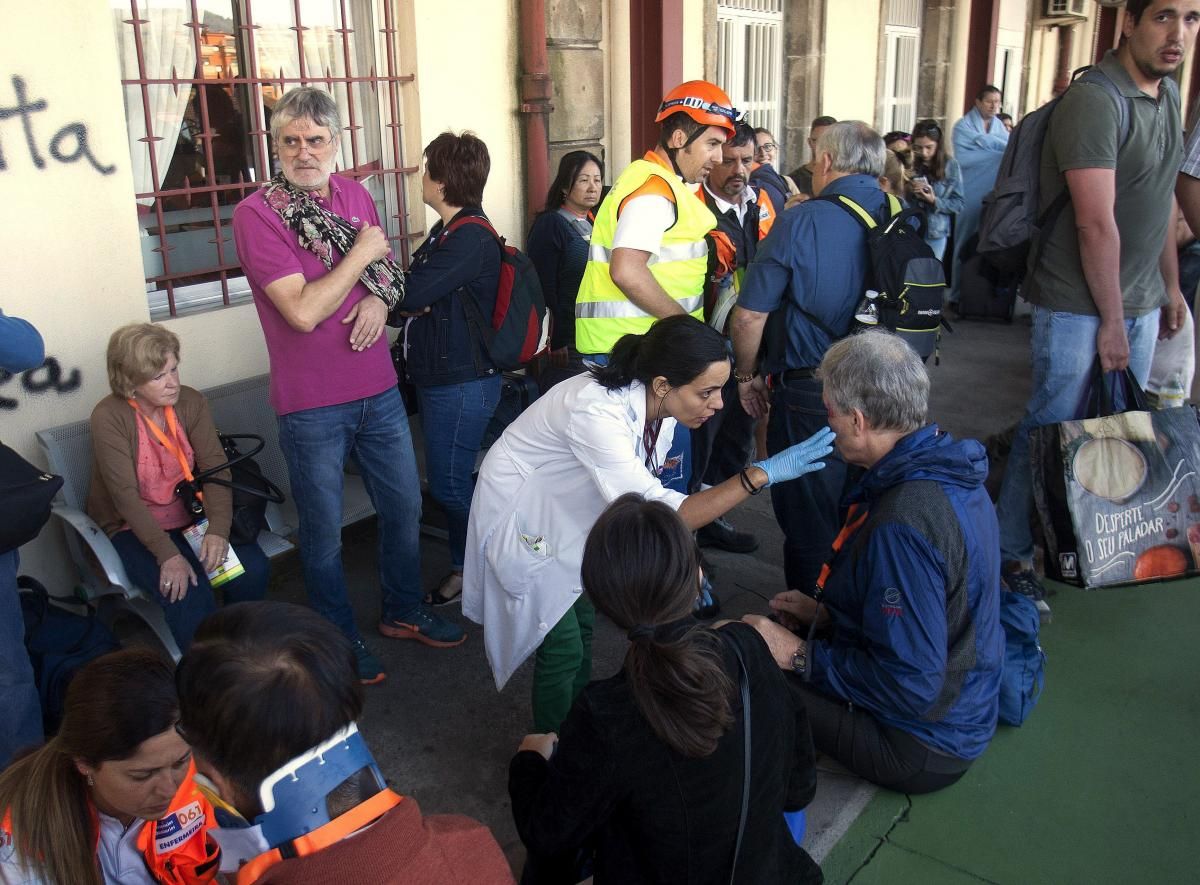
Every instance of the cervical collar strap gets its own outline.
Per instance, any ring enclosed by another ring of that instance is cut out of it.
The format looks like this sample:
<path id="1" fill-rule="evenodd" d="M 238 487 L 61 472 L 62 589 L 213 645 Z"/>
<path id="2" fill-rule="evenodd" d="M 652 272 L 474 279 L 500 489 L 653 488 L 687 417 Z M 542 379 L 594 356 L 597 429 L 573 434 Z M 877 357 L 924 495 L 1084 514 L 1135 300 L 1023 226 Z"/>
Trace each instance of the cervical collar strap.
<path id="1" fill-rule="evenodd" d="M 272 867 L 288 858 L 310 855 L 338 842 L 376 820 L 400 803 L 404 798 L 389 789 L 385 789 L 316 830 L 298 837 L 288 844 L 275 847 L 242 866 L 237 875 L 237 885 L 251 885 L 262 877 Z"/>

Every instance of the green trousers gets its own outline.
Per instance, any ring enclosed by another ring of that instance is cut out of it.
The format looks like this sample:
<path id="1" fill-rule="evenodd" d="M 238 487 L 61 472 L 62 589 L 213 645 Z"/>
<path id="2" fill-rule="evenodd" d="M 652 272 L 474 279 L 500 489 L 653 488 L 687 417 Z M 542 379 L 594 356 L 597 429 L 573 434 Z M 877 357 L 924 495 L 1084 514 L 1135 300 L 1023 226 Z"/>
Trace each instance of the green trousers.
<path id="1" fill-rule="evenodd" d="M 591 603 L 582 595 L 548 633 L 536 653 L 532 693 L 532 707 L 535 733 L 557 732 L 577 696 L 590 680 L 591 666 L 591 650 L 595 611 Z"/>

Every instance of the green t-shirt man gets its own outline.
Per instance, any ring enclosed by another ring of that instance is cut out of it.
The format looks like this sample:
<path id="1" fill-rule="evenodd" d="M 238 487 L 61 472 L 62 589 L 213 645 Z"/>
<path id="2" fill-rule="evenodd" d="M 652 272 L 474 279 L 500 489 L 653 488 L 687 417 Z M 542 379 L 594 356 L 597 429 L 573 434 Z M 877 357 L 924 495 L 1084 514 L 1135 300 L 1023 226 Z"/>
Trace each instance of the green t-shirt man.
<path id="1" fill-rule="evenodd" d="M 1075 169 L 1115 169 L 1115 197 L 1114 215 L 1120 238 L 1120 280 L 1125 318 L 1135 318 L 1167 304 L 1167 294 L 1158 264 L 1172 210 L 1172 194 L 1182 155 L 1183 140 L 1178 89 L 1170 78 L 1163 78 L 1157 99 L 1140 91 L 1113 51 L 1107 52 L 1098 68 L 1113 81 L 1126 102 L 1129 136 L 1123 146 L 1119 112 L 1112 94 L 1100 85 L 1084 82 L 1073 84 L 1052 113 L 1042 151 L 1039 212 L 1043 211 L 1066 186 L 1064 172 Z M 1031 302 L 1055 311 L 1099 315 L 1083 273 L 1073 204 L 1069 201 L 1043 243 L 1039 264 L 1031 269 L 1024 296 Z"/>

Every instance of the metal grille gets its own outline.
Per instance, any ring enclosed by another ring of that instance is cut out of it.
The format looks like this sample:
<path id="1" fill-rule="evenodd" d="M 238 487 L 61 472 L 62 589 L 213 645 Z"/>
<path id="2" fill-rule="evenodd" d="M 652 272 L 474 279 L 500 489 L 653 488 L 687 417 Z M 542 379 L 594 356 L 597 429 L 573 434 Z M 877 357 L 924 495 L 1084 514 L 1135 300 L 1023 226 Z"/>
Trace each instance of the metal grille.
<path id="1" fill-rule="evenodd" d="M 718 4 L 718 30 L 717 81 L 725 90 L 736 107 L 748 112 L 751 125 L 764 127 L 776 134 L 780 131 L 783 51 L 782 0 L 721 0 Z"/>
<path id="2" fill-rule="evenodd" d="M 921 22 L 921 12 L 922 0 L 889 0 L 886 24 L 915 28 L 919 27 Z"/>
<path id="3" fill-rule="evenodd" d="M 783 0 L 718 0 L 718 10 L 735 10 L 748 12 L 772 14 L 778 15 L 782 13 L 783 7 Z"/>
<path id="4" fill-rule="evenodd" d="M 1046 13 L 1048 16 L 1061 15 L 1071 15 L 1082 16 L 1086 15 L 1086 6 L 1084 0 L 1047 0 L 1046 5 Z"/>
<path id="5" fill-rule="evenodd" d="M 371 194 L 399 257 L 407 263 L 408 249 L 406 176 L 419 170 L 403 163 L 401 89 L 415 77 L 401 72 L 396 43 L 396 4 L 390 0 L 112 0 L 114 25 L 119 45 L 135 194 L 151 318 L 155 319 L 232 303 L 250 294 L 232 242 L 231 219 L 234 206 L 273 174 L 270 109 L 283 92 L 300 84 L 326 88 L 336 99 L 343 121 L 337 171 L 362 182 Z"/>

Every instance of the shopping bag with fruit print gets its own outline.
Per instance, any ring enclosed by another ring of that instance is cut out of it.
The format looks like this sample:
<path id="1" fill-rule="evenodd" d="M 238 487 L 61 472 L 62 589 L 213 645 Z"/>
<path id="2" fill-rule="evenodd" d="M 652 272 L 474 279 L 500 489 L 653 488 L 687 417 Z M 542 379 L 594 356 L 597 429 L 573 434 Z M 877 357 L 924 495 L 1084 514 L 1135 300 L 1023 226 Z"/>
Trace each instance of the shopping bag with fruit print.
<path id="1" fill-rule="evenodd" d="M 1088 588 L 1177 577 L 1200 571 L 1200 425 L 1191 405 L 1152 412 L 1131 371 L 1103 374 L 1096 362 L 1086 418 L 1034 429 L 1030 440 L 1034 498 L 1045 541 L 1045 570 L 1048 577 Z"/>

